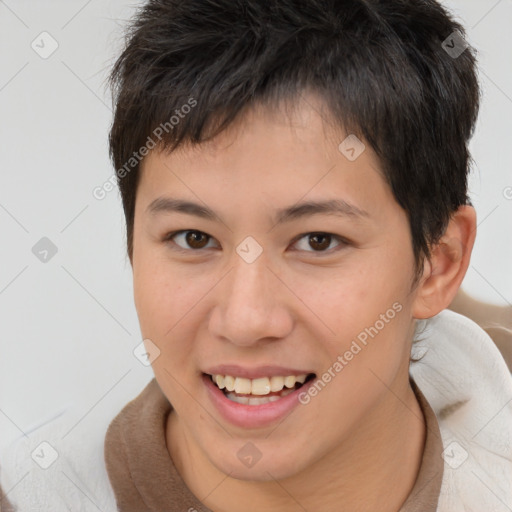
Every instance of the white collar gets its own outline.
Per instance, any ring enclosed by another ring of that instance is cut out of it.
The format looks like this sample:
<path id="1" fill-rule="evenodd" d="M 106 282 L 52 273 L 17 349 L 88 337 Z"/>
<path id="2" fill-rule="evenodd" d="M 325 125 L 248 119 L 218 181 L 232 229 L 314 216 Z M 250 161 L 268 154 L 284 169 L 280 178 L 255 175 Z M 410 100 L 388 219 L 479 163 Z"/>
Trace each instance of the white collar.
<path id="1" fill-rule="evenodd" d="M 512 512 L 512 376 L 499 350 L 486 332 L 470 319 L 449 310 L 444 310 L 433 318 L 420 322 L 416 337 L 422 340 L 413 344 L 411 354 L 414 359 L 423 356 L 420 361 L 410 363 L 410 374 L 428 401 L 437 416 L 444 447 L 444 472 L 437 512 L 473 511 L 478 512 Z"/>

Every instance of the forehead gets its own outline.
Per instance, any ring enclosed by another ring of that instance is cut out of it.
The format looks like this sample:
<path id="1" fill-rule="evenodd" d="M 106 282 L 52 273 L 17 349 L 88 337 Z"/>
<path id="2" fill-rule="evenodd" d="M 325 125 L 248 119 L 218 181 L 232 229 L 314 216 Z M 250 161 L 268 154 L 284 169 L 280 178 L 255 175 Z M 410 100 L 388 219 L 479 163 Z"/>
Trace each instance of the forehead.
<path id="1" fill-rule="evenodd" d="M 173 196 L 179 191 L 190 199 L 209 198 L 208 203 L 212 202 L 222 206 L 255 203 L 278 207 L 295 203 L 302 199 L 311 201 L 332 199 L 343 201 L 357 209 L 371 213 L 377 201 L 395 201 L 382 175 L 376 155 L 368 144 L 333 123 L 315 97 L 308 97 L 306 101 L 294 104 L 292 108 L 274 109 L 261 107 L 248 110 L 226 129 L 211 140 L 197 145 L 185 144 L 172 152 L 152 151 L 141 164 L 139 190 L 145 210 L 167 191 Z"/>

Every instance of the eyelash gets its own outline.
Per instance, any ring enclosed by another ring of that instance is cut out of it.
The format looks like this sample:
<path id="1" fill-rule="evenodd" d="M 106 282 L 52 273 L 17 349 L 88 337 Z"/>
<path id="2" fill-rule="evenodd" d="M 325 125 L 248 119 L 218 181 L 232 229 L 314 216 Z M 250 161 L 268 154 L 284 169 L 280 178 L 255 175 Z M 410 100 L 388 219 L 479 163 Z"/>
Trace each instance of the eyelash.
<path id="1" fill-rule="evenodd" d="M 327 236 L 338 241 L 339 245 L 332 249 L 321 251 L 304 251 L 320 255 L 325 254 L 331 254 L 339 250 L 342 248 L 351 244 L 347 239 L 331 233 L 315 231 L 301 234 L 296 237 L 292 243 L 294 244 L 303 238 L 312 235 L 316 235 Z M 206 247 L 198 249 L 185 249 L 179 246 L 172 240 L 176 235 L 190 233 L 198 233 L 205 236 L 209 239 L 208 242 L 214 238 L 204 232 L 197 230 L 180 230 L 178 231 L 170 232 L 165 237 L 163 241 L 166 242 L 172 242 L 174 245 L 173 250 L 190 253 L 191 252 L 199 252 L 208 249 Z"/>

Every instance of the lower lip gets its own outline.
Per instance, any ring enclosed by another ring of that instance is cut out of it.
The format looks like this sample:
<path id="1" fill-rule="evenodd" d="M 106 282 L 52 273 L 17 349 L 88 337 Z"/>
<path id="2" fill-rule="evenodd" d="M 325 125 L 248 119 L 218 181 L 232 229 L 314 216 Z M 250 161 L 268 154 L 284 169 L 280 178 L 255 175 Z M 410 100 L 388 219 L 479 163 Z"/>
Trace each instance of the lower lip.
<path id="1" fill-rule="evenodd" d="M 212 381 L 209 375 L 203 375 L 202 377 L 212 401 L 224 419 L 237 426 L 244 428 L 254 428 L 267 426 L 284 418 L 296 407 L 300 404 L 298 397 L 300 393 L 307 392 L 307 390 L 314 380 L 313 379 L 291 393 L 283 397 L 276 401 L 258 405 L 250 405 L 240 404 L 229 399 L 223 393 Z"/>

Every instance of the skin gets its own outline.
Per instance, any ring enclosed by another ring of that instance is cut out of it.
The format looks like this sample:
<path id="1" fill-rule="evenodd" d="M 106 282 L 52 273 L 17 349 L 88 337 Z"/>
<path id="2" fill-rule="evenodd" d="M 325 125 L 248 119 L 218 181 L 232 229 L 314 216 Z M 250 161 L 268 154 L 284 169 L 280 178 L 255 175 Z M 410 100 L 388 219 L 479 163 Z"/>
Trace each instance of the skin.
<path id="1" fill-rule="evenodd" d="M 311 94 L 289 117 L 274 109 L 253 108 L 211 142 L 195 147 L 184 146 L 170 154 L 153 151 L 144 161 L 136 201 L 132 260 L 135 303 L 143 337 L 152 340 L 161 353 L 151 364 L 160 387 L 174 407 L 165 426 L 168 451 L 189 489 L 214 512 L 323 510 L 366 510 L 397 511 L 411 492 L 420 465 L 425 439 L 425 421 L 408 379 L 410 349 L 415 319 L 432 317 L 451 303 L 466 271 L 474 239 L 476 222 L 473 208 L 463 206 L 453 217 L 439 246 L 433 248 L 431 263 L 427 262 L 418 285 L 413 288 L 414 263 L 408 219 L 379 172 L 379 163 L 370 146 L 352 163 L 337 148 L 346 135 L 318 114 L 322 102 Z M 309 404 L 296 407 L 284 420 L 268 427 L 242 429 L 224 421 L 210 401 L 200 375 L 209 366 L 228 363 L 251 367 L 268 364 L 307 369 L 320 376 L 346 351 L 359 333 L 376 322 L 396 302 L 403 307 Z M 276 210 L 307 200 L 326 200 L 343 199 L 368 212 L 368 217 L 337 216 L 323 212 L 277 225 L 273 219 Z M 189 200 L 209 207 L 219 216 L 212 220 L 175 212 L 147 213 L 147 206 L 160 195 Z M 250 265 L 239 256 L 235 249 L 249 235 L 264 249 L 261 255 Z M 260 461 L 248 469 L 236 454 L 250 440 L 262 454 Z M 196 239 L 180 235 L 165 241 L 166 234 L 181 230 L 197 230 L 207 235 Z M 326 241 L 307 237 L 316 232 L 335 235 Z"/>

